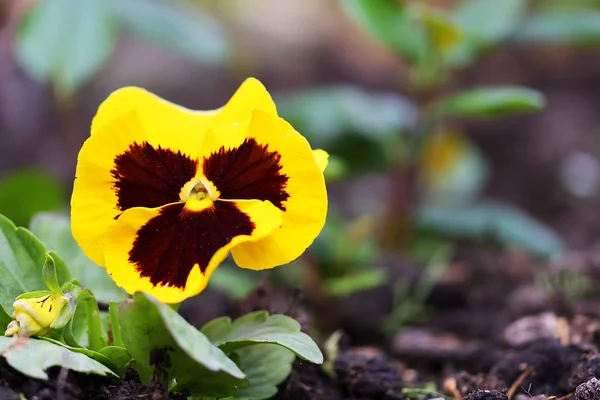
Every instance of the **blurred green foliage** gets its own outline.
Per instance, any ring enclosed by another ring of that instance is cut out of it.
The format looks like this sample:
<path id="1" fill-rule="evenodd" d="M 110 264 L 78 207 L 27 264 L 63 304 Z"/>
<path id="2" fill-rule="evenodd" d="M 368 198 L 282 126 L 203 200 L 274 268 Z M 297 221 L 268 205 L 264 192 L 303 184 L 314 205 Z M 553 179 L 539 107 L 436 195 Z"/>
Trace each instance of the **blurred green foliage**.
<path id="1" fill-rule="evenodd" d="M 458 239 L 495 244 L 528 252 L 534 256 L 550 258 L 563 253 L 564 246 L 559 236 L 546 226 L 516 208 L 480 198 L 489 176 L 488 162 L 460 125 L 463 119 L 493 119 L 542 111 L 546 102 L 544 95 L 534 89 L 516 86 L 483 86 L 451 90 L 458 70 L 470 68 L 485 55 L 497 49 L 531 44 L 558 45 L 594 42 L 598 24 L 594 23 L 599 2 L 574 2 L 573 7 L 557 7 L 565 2 L 514 0 L 461 0 L 443 8 L 424 1 L 368 0 L 339 0 L 340 6 L 360 28 L 396 56 L 406 68 L 397 75 L 404 93 L 376 92 L 349 85 L 317 87 L 279 97 L 278 102 L 281 115 L 292 122 L 315 146 L 324 148 L 343 162 L 346 176 L 375 171 L 388 171 L 392 190 L 415 191 L 406 197 L 418 201 L 406 210 L 396 209 L 407 206 L 381 200 L 380 205 L 388 209 L 383 218 L 388 221 L 408 211 L 413 219 L 396 223 L 408 224 L 409 238 L 400 250 L 420 260 L 428 259 L 448 240 Z M 343 243 L 351 228 L 330 218 L 322 234 L 310 250 L 329 295 L 344 295 L 364 289 L 353 282 L 362 282 L 368 288 L 385 282 L 385 275 L 376 267 L 383 228 L 364 240 L 370 254 L 365 259 L 359 243 Z M 420 313 L 422 300 L 417 294 L 413 311 L 401 307 L 390 317 L 389 326 L 396 326 Z M 408 171 L 417 177 L 408 187 L 394 181 L 398 175 L 395 171 Z M 405 289 L 398 292 L 403 303 L 412 295 Z M 439 275 L 433 274 L 424 285 L 428 285 Z M 373 271 L 372 275 L 360 276 L 366 271 Z M 444 264 L 433 260 L 432 265 Z"/>
<path id="2" fill-rule="evenodd" d="M 371 218 L 366 216 L 352 221 L 346 221 L 334 211 L 329 213 L 326 225 L 320 235 L 312 245 L 312 252 L 318 261 L 319 273 L 325 293 L 333 297 L 342 297 L 354 293 L 374 288 L 379 286 L 387 280 L 387 272 L 377 266 L 377 243 L 373 234 L 375 227 L 375 221 Z"/>
<path id="3" fill-rule="evenodd" d="M 16 226 L 28 226 L 30 219 L 37 213 L 43 211 L 59 211 L 66 205 L 66 195 L 65 190 L 61 182 L 53 176 L 43 172 L 32 170 L 19 170 L 1 178 L 0 181 L 0 213 L 11 219 Z"/>
<path id="4" fill-rule="evenodd" d="M 33 77 L 44 83 L 52 83 L 59 100 L 68 99 L 100 69 L 112 54 L 120 31 L 124 29 L 142 38 L 154 41 L 195 60 L 205 63 L 222 63 L 228 55 L 228 43 L 224 33 L 216 21 L 181 1 L 153 0 L 40 0 L 25 14 L 20 24 L 16 40 L 16 52 L 19 62 Z"/>
<path id="5" fill-rule="evenodd" d="M 455 117 L 494 118 L 507 115 L 540 111 L 545 105 L 545 97 L 540 93 L 531 89 L 504 87 L 489 87 L 472 89 L 440 100 L 435 104 L 433 108 L 440 116 Z"/>
<path id="6" fill-rule="evenodd" d="M 430 229 L 442 234 L 453 237 L 481 241 L 492 241 L 508 247 L 515 247 L 541 257 L 551 257 L 559 254 L 565 250 L 560 238 L 550 229 L 523 212 L 509 205 L 486 201 L 479 201 L 452 206 L 424 205 L 417 213 L 417 219 L 421 228 Z"/>

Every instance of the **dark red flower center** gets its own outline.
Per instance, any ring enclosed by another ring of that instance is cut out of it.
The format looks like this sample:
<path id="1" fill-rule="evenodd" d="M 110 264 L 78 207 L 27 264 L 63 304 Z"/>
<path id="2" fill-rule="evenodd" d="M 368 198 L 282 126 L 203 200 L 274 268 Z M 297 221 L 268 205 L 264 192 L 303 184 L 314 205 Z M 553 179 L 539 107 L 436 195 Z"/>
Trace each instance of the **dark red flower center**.
<path id="1" fill-rule="evenodd" d="M 253 139 L 246 139 L 240 146 L 230 149 L 221 148 L 204 159 L 203 174 L 215 185 L 221 196 L 209 207 L 200 211 L 189 211 L 180 200 L 180 191 L 196 174 L 198 162 L 181 153 L 159 147 L 155 148 L 146 142 L 132 144 L 129 149 L 115 158 L 115 167 L 111 172 L 115 180 L 113 186 L 118 199 L 117 206 L 121 212 L 133 207 L 162 208 L 157 216 L 151 219 L 139 229 L 129 254 L 129 261 L 134 264 L 141 277 L 148 277 L 154 286 L 163 285 L 184 288 L 189 274 L 196 264 L 203 274 L 215 252 L 239 235 L 251 235 L 255 228 L 251 218 L 230 202 L 220 200 L 268 200 L 280 209 L 285 211 L 285 201 L 290 197 L 286 190 L 288 177 L 281 173 L 281 154 L 268 150 L 268 145 L 260 145 Z"/>

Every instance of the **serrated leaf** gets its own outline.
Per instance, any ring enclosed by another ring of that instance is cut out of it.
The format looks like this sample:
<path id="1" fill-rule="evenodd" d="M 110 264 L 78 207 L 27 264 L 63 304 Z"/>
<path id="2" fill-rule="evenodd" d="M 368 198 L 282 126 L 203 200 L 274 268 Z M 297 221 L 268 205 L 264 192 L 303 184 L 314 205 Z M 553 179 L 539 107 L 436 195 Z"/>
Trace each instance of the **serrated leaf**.
<path id="1" fill-rule="evenodd" d="M 277 386 L 285 380 L 291 371 L 295 355 L 286 348 L 271 344 L 259 344 L 239 349 L 235 353 L 240 361 L 240 367 L 248 377 L 249 382 L 249 386 L 245 388 L 240 388 L 233 398 L 237 400 L 259 400 L 271 398 L 277 393 Z"/>
<path id="2" fill-rule="evenodd" d="M 142 37 L 149 39 L 170 49 L 178 51 L 194 60 L 206 63 L 222 63 L 227 59 L 229 52 L 229 44 L 224 32 L 216 21 L 198 10 L 185 5 L 161 0 L 113 0 L 108 1 L 115 15 L 126 28 Z"/>
<path id="3" fill-rule="evenodd" d="M 515 36 L 516 40 L 523 43 L 533 43 L 550 44 L 571 45 L 596 44 L 600 42 L 600 11 L 596 10 L 549 10 L 535 13 L 519 30 Z"/>
<path id="4" fill-rule="evenodd" d="M 564 244 L 554 231 L 512 206 L 491 202 L 481 202 L 454 206 L 440 206 L 430 205 L 422 207 L 417 214 L 417 222 L 422 228 L 430 229 L 442 234 L 456 238 L 479 241 L 492 240 L 504 245 L 522 249 L 542 258 L 550 258 L 558 255 L 565 250 Z"/>
<path id="5" fill-rule="evenodd" d="M 119 301 L 126 298 L 126 293 L 121 289 L 117 287 L 112 279 L 107 273 L 105 269 L 97 265 L 87 257 L 83 253 L 71 234 L 69 218 L 61 214 L 41 213 L 33 217 L 30 227 L 31 231 L 46 245 L 48 249 L 53 250 L 62 257 L 69 267 L 72 277 L 78 280 L 82 285 L 91 290 L 98 301 L 107 303 L 111 301 Z"/>
<path id="6" fill-rule="evenodd" d="M 132 301 L 123 302 L 119 309 L 122 336 L 127 349 L 135 360 L 135 366 L 143 380 L 148 381 L 153 373 L 154 367 L 150 362 L 151 356 L 156 350 L 165 352 L 170 360 L 170 367 L 166 368 L 171 379 L 177 379 L 177 385 L 171 390 L 178 391 L 188 390 L 191 395 L 221 397 L 233 395 L 238 387 L 246 386 L 245 375 L 219 348 L 215 346 L 200 332 L 190 325 L 175 311 L 167 305 L 163 304 L 144 294 L 137 293 Z"/>
<path id="7" fill-rule="evenodd" d="M 45 371 L 48 367 L 58 366 L 84 373 L 91 373 L 104 376 L 116 376 L 111 370 L 102 364 L 82 354 L 74 352 L 45 340 L 41 340 L 21 338 L 0 337 L 0 353 L 7 361 L 9 365 L 18 371 L 32 378 L 47 380 L 48 376 Z"/>
<path id="8" fill-rule="evenodd" d="M 460 117 L 489 118 L 533 112 L 541 110 L 545 105 L 545 99 L 542 93 L 531 89 L 516 87 L 483 87 L 466 91 L 451 95 L 435 104 L 433 108 L 439 114 L 445 116 Z"/>
<path id="9" fill-rule="evenodd" d="M 0 215 L 0 277 L 0 304 L 10 315 L 13 310 L 12 305 L 16 298 L 23 293 L 32 291 L 47 290 L 42 277 L 42 269 L 45 259 L 45 249 L 42 243 L 30 232 L 23 228 L 18 228 L 6 217 Z"/>
<path id="10" fill-rule="evenodd" d="M 270 343 L 282 346 L 293 352 L 302 359 L 319 364 L 323 363 L 323 356 L 319 348 L 310 336 L 301 331 L 300 324 L 292 318 L 285 315 L 270 315 L 265 311 L 258 311 L 244 316 L 233 321 L 227 317 L 218 318 L 206 324 L 201 330 L 211 342 L 220 348 L 226 353 L 230 353 L 240 348 L 259 343 Z"/>
<path id="11" fill-rule="evenodd" d="M 394 0 L 340 0 L 341 7 L 349 16 L 365 28 L 372 36 L 402 57 L 411 62 L 416 62 L 424 56 L 427 50 L 427 40 L 419 24 L 410 18 L 405 7 L 401 2 Z"/>
<path id="12" fill-rule="evenodd" d="M 100 68 L 110 55 L 114 47 L 117 31 L 114 21 L 104 0 L 44 0 L 34 4 L 21 21 L 17 36 L 16 47 L 18 60 L 31 75 L 42 82 L 53 81 L 65 94 L 72 94 Z"/>

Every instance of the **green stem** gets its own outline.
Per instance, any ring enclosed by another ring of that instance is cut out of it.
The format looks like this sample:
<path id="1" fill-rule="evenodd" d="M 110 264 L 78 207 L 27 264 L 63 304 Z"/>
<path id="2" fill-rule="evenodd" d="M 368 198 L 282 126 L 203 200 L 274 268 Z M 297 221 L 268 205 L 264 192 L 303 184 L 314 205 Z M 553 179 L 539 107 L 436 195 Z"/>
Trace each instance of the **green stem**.
<path id="1" fill-rule="evenodd" d="M 88 320 L 88 333 L 89 347 L 91 350 L 98 351 L 107 345 L 103 337 L 100 314 L 98 307 L 94 297 L 90 294 L 85 300 L 86 304 L 86 309 Z"/>
<path id="2" fill-rule="evenodd" d="M 109 308 L 109 312 L 110 322 L 112 334 L 112 341 L 113 339 L 112 345 L 121 347 L 125 347 L 122 337 L 120 323 L 118 313 L 118 305 L 114 302 L 110 302 Z"/>

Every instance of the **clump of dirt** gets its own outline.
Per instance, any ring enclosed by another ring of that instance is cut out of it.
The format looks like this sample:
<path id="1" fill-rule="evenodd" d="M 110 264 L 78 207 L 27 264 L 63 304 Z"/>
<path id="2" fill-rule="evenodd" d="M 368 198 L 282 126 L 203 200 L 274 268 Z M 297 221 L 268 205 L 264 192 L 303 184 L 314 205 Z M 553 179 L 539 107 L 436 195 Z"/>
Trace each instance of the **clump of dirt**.
<path id="1" fill-rule="evenodd" d="M 517 350 L 507 351 L 489 373 L 506 382 L 514 383 L 522 376 L 519 390 L 531 395 L 544 394 L 551 394 L 560 397 L 572 392 L 575 388 L 569 379 L 572 371 L 577 367 L 583 354 L 582 350 L 575 346 L 563 346 L 558 340 L 548 340 L 535 343 L 521 351 Z"/>
<path id="2" fill-rule="evenodd" d="M 403 386 L 400 371 L 401 367 L 398 362 L 387 356 L 377 349 L 369 348 L 364 348 L 360 349 L 353 349 L 341 352 L 335 361 L 334 368 L 338 385 L 342 388 L 343 392 L 351 398 L 363 398 L 370 399 L 374 398 L 392 400 L 403 398 L 402 391 Z"/>
<path id="3" fill-rule="evenodd" d="M 502 391 L 492 390 L 476 390 L 464 396 L 464 400 L 508 400 L 508 397 L 506 393 Z"/>
<path id="4" fill-rule="evenodd" d="M 595 400 L 600 399 L 600 381 L 595 377 L 579 385 L 576 390 L 575 393 L 576 400 Z"/>

